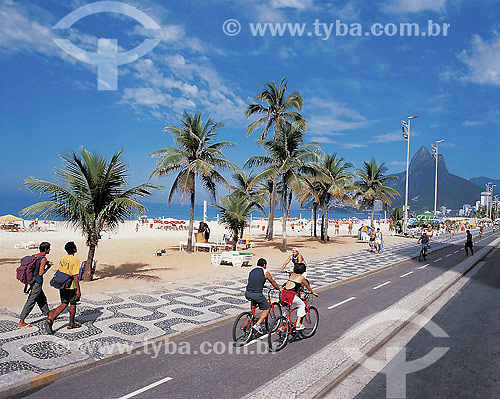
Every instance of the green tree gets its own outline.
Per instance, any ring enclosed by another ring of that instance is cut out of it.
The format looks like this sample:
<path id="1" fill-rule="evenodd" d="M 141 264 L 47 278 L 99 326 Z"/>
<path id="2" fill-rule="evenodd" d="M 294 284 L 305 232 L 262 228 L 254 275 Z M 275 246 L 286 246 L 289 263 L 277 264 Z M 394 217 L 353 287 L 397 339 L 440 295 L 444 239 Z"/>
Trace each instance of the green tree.
<path id="1" fill-rule="evenodd" d="M 247 197 L 243 196 L 239 196 L 233 193 L 232 194 L 222 197 L 219 204 L 212 204 L 218 208 L 221 214 L 220 221 L 231 231 L 233 246 L 233 250 L 236 250 L 237 244 L 240 236 L 249 222 L 249 215 L 255 210 L 257 205 L 255 202 L 249 201 Z"/>
<path id="2" fill-rule="evenodd" d="M 367 207 L 371 209 L 371 226 L 374 227 L 374 208 L 375 200 L 379 199 L 385 204 L 390 206 L 393 198 L 400 195 L 398 191 L 386 185 L 391 180 L 398 178 L 395 176 L 386 176 L 387 169 L 383 163 L 379 165 L 373 158 L 370 162 L 363 161 L 363 168 L 355 170 L 359 179 L 353 184 L 356 191 L 354 199 L 360 199 L 360 209 Z"/>
<path id="3" fill-rule="evenodd" d="M 247 136 L 261 126 L 265 125 L 260 137 L 261 141 L 265 139 L 269 130 L 274 128 L 274 136 L 276 137 L 278 133 L 286 123 L 294 124 L 298 129 L 306 130 L 306 121 L 299 112 L 302 108 L 303 102 L 303 97 L 297 92 L 293 92 L 287 95 L 287 82 L 286 78 L 282 78 L 279 87 L 274 81 L 270 81 L 263 85 L 263 89 L 255 98 L 256 103 L 249 104 L 247 107 L 247 119 L 255 115 L 260 117 L 247 127 Z M 275 207 L 276 202 L 277 182 L 273 178 L 273 190 L 271 196 L 271 203 L 266 236 L 268 240 L 273 240 L 273 227 Z"/>
<path id="4" fill-rule="evenodd" d="M 188 241 L 187 250 L 192 251 L 193 247 L 192 243 L 196 186 L 196 180 L 197 176 L 215 200 L 217 184 L 223 184 L 229 189 L 228 183 L 217 169 L 231 168 L 236 172 L 238 168 L 226 159 L 221 149 L 235 144 L 231 142 L 216 142 L 216 131 L 224 125 L 215 123 L 210 118 L 203 124 L 201 113 L 190 114 L 184 112 L 180 127 L 172 126 L 165 126 L 164 130 L 172 134 L 177 147 L 173 148 L 169 147 L 155 151 L 150 155 L 156 158 L 156 167 L 152 173 L 150 178 L 163 176 L 178 171 L 171 188 L 168 200 L 169 206 L 176 192 L 182 193 L 184 200 L 186 193 L 190 197 L 190 218 L 188 232 Z"/>
<path id="5" fill-rule="evenodd" d="M 248 174 L 244 171 L 239 171 L 234 174 L 233 177 L 235 184 L 230 186 L 231 190 L 232 190 L 231 194 L 233 194 L 237 197 L 243 197 L 247 198 L 250 202 L 254 204 L 255 208 L 261 211 L 265 216 L 265 211 L 263 206 L 267 200 L 267 195 L 268 190 L 264 187 L 259 185 L 259 182 L 253 172 L 248 173 Z"/>
<path id="6" fill-rule="evenodd" d="M 115 154 L 109 161 L 99 154 L 92 153 L 81 147 L 79 155 L 73 152 L 68 155 L 61 156 L 65 167 L 57 170 L 57 174 L 61 181 L 60 185 L 32 177 L 25 180 L 24 185 L 35 192 L 48 196 L 50 200 L 37 203 L 27 207 L 20 212 L 28 217 L 40 214 L 46 217 L 54 217 L 62 219 L 82 231 L 86 239 L 86 243 L 88 247 L 87 265 L 92 265 L 96 249 L 103 230 L 116 228 L 123 219 L 145 212 L 145 207 L 136 201 L 135 198 L 147 196 L 160 187 L 149 184 L 144 184 L 131 188 L 127 188 L 127 183 L 129 168 L 121 158 L 122 150 Z M 86 282 L 91 280 L 91 267 L 87 267 L 83 277 Z"/>
<path id="7" fill-rule="evenodd" d="M 333 200 L 337 200 L 344 204 L 347 202 L 355 204 L 348 191 L 352 190 L 351 180 L 353 176 L 348 170 L 353 167 L 351 163 L 345 161 L 343 157 L 338 157 L 337 154 L 330 155 L 325 155 L 322 159 L 320 165 L 321 174 L 319 175 L 320 191 L 319 195 L 320 203 L 323 209 L 322 226 L 321 238 L 326 242 L 328 238 L 328 227 L 329 225 L 328 212 Z"/>
<path id="8" fill-rule="evenodd" d="M 396 234 L 401 234 L 401 233 L 403 229 L 402 222 L 403 216 L 403 212 L 401 208 L 393 208 L 391 212 L 391 216 L 392 222 L 391 228 L 394 228 Z"/>
<path id="9" fill-rule="evenodd" d="M 268 154 L 264 156 L 255 156 L 250 158 L 245 165 L 254 166 L 262 166 L 266 168 L 256 176 L 256 180 L 267 180 L 271 178 L 280 183 L 281 204 L 283 213 L 282 224 L 282 228 L 283 250 L 286 251 L 287 245 L 287 240 L 286 227 L 293 195 L 293 191 L 297 192 L 301 190 L 302 184 L 301 174 L 314 174 L 316 169 L 313 162 L 318 160 L 319 146 L 316 142 L 303 145 L 303 134 L 301 130 L 290 124 L 286 124 L 283 128 L 278 131 L 273 140 L 258 140 L 259 145 L 263 147 Z"/>

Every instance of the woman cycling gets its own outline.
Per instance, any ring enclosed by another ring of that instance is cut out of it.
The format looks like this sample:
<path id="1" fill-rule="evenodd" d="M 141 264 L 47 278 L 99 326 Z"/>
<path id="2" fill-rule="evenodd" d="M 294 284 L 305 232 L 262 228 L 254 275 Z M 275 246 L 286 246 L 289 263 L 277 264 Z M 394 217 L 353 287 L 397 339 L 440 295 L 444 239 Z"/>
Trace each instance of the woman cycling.
<path id="1" fill-rule="evenodd" d="M 282 301 L 286 302 L 290 306 L 297 309 L 297 316 L 296 330 L 302 330 L 306 327 L 300 322 L 305 315 L 305 304 L 300 298 L 298 294 L 300 289 L 304 286 L 314 295 L 319 296 L 311 288 L 307 279 L 302 275 L 305 271 L 306 267 L 304 263 L 297 263 L 294 267 L 293 271 L 290 275 L 288 281 L 284 284 L 282 294 Z"/>

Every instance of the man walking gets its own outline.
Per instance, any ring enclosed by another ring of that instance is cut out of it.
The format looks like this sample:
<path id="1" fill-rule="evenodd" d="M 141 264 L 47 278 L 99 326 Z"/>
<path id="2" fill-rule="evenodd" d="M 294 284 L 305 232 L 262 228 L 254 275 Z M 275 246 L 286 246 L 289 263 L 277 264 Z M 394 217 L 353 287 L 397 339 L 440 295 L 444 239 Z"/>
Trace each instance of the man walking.
<path id="1" fill-rule="evenodd" d="M 54 321 L 61 312 L 69 305 L 69 322 L 68 329 L 72 329 L 81 327 L 81 324 L 75 322 L 76 306 L 77 302 L 80 300 L 81 294 L 78 276 L 79 272 L 79 260 L 73 255 L 78 251 L 75 243 L 71 241 L 65 244 L 65 251 L 68 253 L 60 259 L 59 266 L 59 271 L 66 274 L 73 276 L 73 280 L 70 287 L 60 290 L 60 295 L 61 303 L 48 318 L 46 322 L 46 329 L 48 333 L 53 334 L 52 326 Z"/>
<path id="2" fill-rule="evenodd" d="M 36 303 L 44 315 L 49 316 L 50 314 L 46 296 L 43 291 L 43 276 L 47 270 L 51 267 L 53 263 L 48 261 L 46 257 L 50 252 L 50 243 L 46 242 L 42 242 L 39 247 L 39 253 L 33 256 L 36 258 L 35 275 L 35 281 L 31 286 L 29 295 L 20 315 L 20 320 L 18 324 L 19 327 L 29 327 L 32 325 L 26 323 L 25 319 L 33 309 Z"/>
<path id="3" fill-rule="evenodd" d="M 473 248 L 473 242 L 472 235 L 469 229 L 466 231 L 467 235 L 465 246 L 466 256 L 468 256 L 468 249 L 470 249 L 471 253 L 471 255 L 474 255 Z"/>

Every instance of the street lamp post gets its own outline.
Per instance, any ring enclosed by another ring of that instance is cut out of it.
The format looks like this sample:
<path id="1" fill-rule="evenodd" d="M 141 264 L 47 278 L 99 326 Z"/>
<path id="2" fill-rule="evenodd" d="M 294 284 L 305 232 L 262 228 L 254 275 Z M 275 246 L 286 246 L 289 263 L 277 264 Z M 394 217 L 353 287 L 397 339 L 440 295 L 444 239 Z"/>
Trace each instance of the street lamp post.
<path id="1" fill-rule="evenodd" d="M 445 141 L 443 140 L 437 140 L 435 144 L 431 144 L 433 151 L 433 157 L 434 157 L 436 161 L 435 166 L 435 188 L 434 209 L 434 215 L 437 216 L 437 202 L 438 182 L 438 154 L 439 156 L 438 149 L 438 145 L 443 142 Z"/>
<path id="2" fill-rule="evenodd" d="M 486 215 L 484 216 L 488 217 L 489 215 L 489 199 L 490 185 L 492 185 L 492 183 L 490 182 L 486 184 L 486 194 L 487 192 L 486 199 L 486 205 L 487 209 L 486 210 Z"/>
<path id="3" fill-rule="evenodd" d="M 410 128 L 411 120 L 420 117 L 417 115 L 408 117 L 408 122 L 401 120 L 402 125 L 403 137 L 407 142 L 407 149 L 406 172 L 406 178 L 405 195 L 404 218 L 404 223 L 403 230 L 405 235 L 407 234 L 408 216 L 408 195 L 409 165 L 410 143 Z"/>
<path id="4" fill-rule="evenodd" d="M 493 205 L 494 193 L 493 195 L 494 191 L 494 187 L 496 187 L 497 186 L 492 184 L 491 187 L 491 200 L 492 198 L 490 209 L 490 219 L 493 219 Z"/>

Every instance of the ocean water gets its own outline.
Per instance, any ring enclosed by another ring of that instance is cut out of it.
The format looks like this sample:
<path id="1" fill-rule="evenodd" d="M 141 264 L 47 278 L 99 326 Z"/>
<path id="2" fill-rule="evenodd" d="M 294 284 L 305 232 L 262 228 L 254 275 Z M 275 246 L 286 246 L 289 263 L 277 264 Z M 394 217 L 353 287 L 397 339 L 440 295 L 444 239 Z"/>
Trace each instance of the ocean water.
<path id="1" fill-rule="evenodd" d="M 151 218 L 172 218 L 182 220 L 189 220 L 190 208 L 189 204 L 172 204 L 168 207 L 166 203 L 141 202 L 147 209 L 146 215 Z M 43 200 L 41 197 L 17 195 L 0 195 L 0 215 L 11 214 L 20 216 L 19 212 L 24 208 L 30 205 Z M 370 218 L 368 213 L 361 213 L 337 212 L 331 209 L 329 212 L 329 219 L 345 218 L 356 217 L 360 219 Z M 297 218 L 301 217 L 310 220 L 312 213 L 310 209 L 290 209 L 290 218 Z M 218 208 L 207 204 L 207 217 L 210 221 L 216 219 L 218 212 Z M 202 220 L 203 216 L 203 205 L 199 204 L 195 206 L 194 216 L 196 220 Z M 252 214 L 253 219 L 265 217 L 259 211 Z M 275 219 L 282 216 L 281 210 L 277 207 L 275 213 Z M 318 212 L 316 216 L 320 217 L 322 213 Z M 268 214 L 268 209 L 265 213 Z"/>

